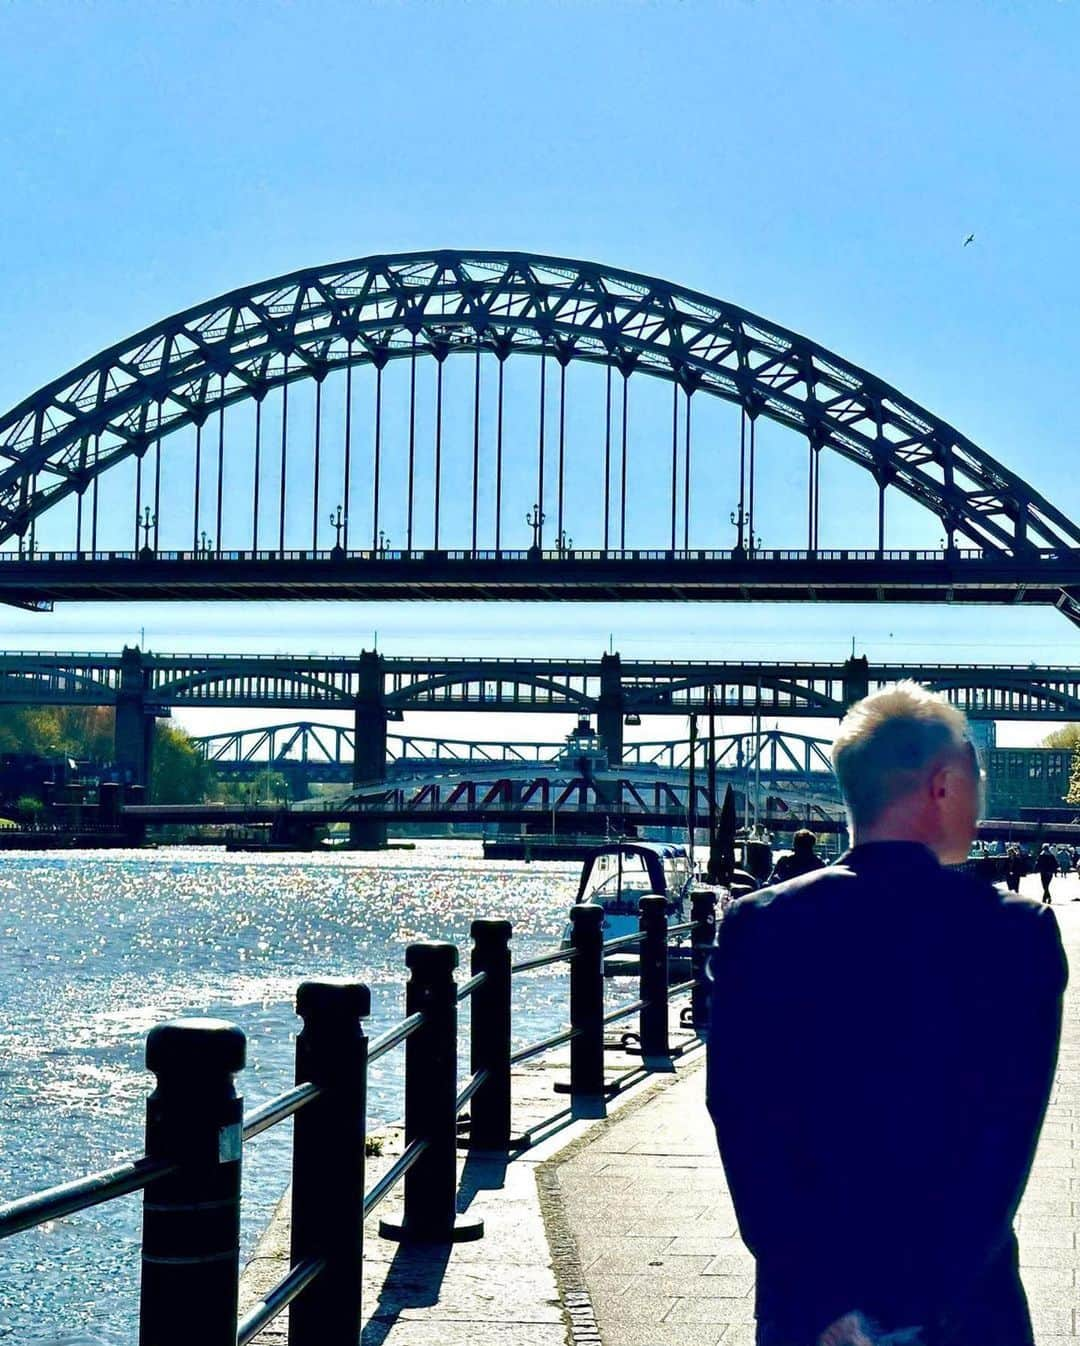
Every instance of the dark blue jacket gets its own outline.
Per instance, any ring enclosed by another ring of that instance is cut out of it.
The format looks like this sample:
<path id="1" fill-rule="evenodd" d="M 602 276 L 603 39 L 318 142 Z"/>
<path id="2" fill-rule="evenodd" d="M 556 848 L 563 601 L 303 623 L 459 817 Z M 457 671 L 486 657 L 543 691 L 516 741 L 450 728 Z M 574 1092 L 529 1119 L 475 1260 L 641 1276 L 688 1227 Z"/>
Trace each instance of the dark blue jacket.
<path id="1" fill-rule="evenodd" d="M 1044 905 L 1001 893 L 982 880 L 943 869 L 929 850 L 914 843 L 882 842 L 855 847 L 836 865 L 744 897 L 733 905 L 720 925 L 713 961 L 713 1013 L 708 1052 L 708 1100 L 743 1239 L 757 1260 L 757 1317 L 772 1326 L 775 1341 L 809 1341 L 839 1315 L 857 1307 L 887 1325 L 929 1324 L 929 1340 L 962 1346 L 1022 1346 L 1031 1339 L 1027 1308 L 1018 1275 L 1012 1222 L 1026 1182 L 1054 1075 L 1067 970 L 1054 914 Z"/>

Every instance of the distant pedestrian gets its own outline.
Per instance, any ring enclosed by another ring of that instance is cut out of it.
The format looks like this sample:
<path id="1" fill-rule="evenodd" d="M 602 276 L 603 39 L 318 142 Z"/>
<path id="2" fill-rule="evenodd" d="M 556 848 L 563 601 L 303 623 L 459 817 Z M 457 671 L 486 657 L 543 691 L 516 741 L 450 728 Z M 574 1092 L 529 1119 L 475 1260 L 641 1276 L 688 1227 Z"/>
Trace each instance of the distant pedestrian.
<path id="1" fill-rule="evenodd" d="M 1019 892 L 1020 879 L 1026 871 L 1026 863 L 1019 846 L 1013 843 L 1008 849 L 1005 866 L 1005 873 L 1007 886 L 1014 894 Z"/>
<path id="2" fill-rule="evenodd" d="M 963 716 L 944 699 L 908 682 L 875 693 L 850 708 L 833 746 L 833 762 L 849 813 L 854 845 L 836 864 L 736 900 L 717 929 L 706 1093 L 741 1234 L 756 1260 L 756 1346 L 1033 1346 L 1013 1227 L 1054 1078 L 1066 968 L 1055 916 L 1037 903 L 1005 895 L 972 874 L 946 869 L 967 857 L 979 805 L 979 770 Z"/>
<path id="3" fill-rule="evenodd" d="M 769 885 L 775 884 L 824 867 L 824 862 L 815 852 L 817 835 L 808 829 L 798 829 L 793 836 L 793 848 L 791 852 L 779 858 L 768 880 Z"/>
<path id="4" fill-rule="evenodd" d="M 1072 866 L 1072 859 L 1068 849 L 1063 843 L 1056 848 L 1056 856 L 1061 874 L 1064 876 L 1068 875 Z"/>
<path id="5" fill-rule="evenodd" d="M 1044 843 L 1036 860 L 1036 868 L 1041 880 L 1043 890 L 1042 901 L 1048 905 L 1052 903 L 1051 888 L 1051 880 L 1058 871 L 1058 861 L 1048 845 Z"/>

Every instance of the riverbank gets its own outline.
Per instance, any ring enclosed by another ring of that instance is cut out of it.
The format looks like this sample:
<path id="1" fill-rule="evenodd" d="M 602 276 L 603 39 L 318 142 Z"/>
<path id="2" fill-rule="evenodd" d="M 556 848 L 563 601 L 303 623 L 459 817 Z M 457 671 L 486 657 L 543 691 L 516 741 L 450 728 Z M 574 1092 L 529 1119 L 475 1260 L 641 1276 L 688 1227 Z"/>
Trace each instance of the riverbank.
<path id="1" fill-rule="evenodd" d="M 640 1057 L 619 1051 L 605 1052 L 606 1082 L 619 1087 L 608 1103 L 608 1121 L 572 1120 L 565 1097 L 554 1088 L 569 1077 L 569 1056 L 564 1049 L 514 1072 L 512 1134 L 529 1142 L 509 1163 L 461 1153 L 459 1164 L 459 1210 L 484 1221 L 485 1237 L 473 1243 L 411 1248 L 379 1238 L 379 1219 L 400 1217 L 400 1189 L 366 1222 L 363 1276 L 364 1346 L 487 1346 L 512 1340 L 515 1346 L 564 1346 L 576 1318 L 572 1310 L 578 1278 L 571 1234 L 564 1227 L 551 1165 L 626 1113 L 640 1107 L 703 1059 L 699 1040 L 678 1023 L 678 1008 L 673 1006 L 670 1023 L 672 1045 L 687 1049 L 665 1073 L 650 1073 L 641 1067 Z M 240 1312 L 248 1311 L 288 1271 L 290 1222 L 287 1193 L 243 1274 Z M 383 1153 L 368 1163 L 369 1188 L 403 1151 L 403 1131 L 396 1126 L 382 1129 Z M 287 1312 L 259 1338 L 267 1346 L 286 1346 Z"/>
<path id="2" fill-rule="evenodd" d="M 486 1238 L 471 1244 L 410 1250 L 378 1239 L 376 1218 L 366 1228 L 363 1346 L 598 1346 L 753 1346 L 754 1263 L 741 1242 L 704 1102 L 704 1051 L 696 1048 L 682 1057 L 668 1075 L 646 1076 L 613 1100 L 607 1120 L 568 1122 L 534 1132 L 534 1146 L 506 1166 L 464 1159 L 460 1169 L 462 1208 L 485 1220 Z M 1017 1224 L 1023 1279 L 1028 1292 L 1037 1346 L 1063 1346 L 1080 1341 L 1080 1312 L 1075 1308 L 1080 1253 L 1080 978 L 1073 978 L 1066 1000 L 1061 1053 L 1048 1115 Z M 288 1216 L 282 1204 L 243 1280 L 246 1307 L 287 1269 Z M 519 1126 L 552 1107 L 554 1081 L 565 1076 L 565 1060 L 554 1059 L 515 1078 Z M 1074 874 L 1054 882 L 1055 903 L 1070 964 L 1080 967 L 1080 899 L 1080 879 Z M 261 1338 L 269 1346 L 285 1346 L 283 1319 Z M 400 1154 L 401 1134 L 395 1130 L 380 1165 Z M 1025 879 L 1023 893 L 1036 896 L 1038 879 Z M 611 1071 L 633 1063 L 610 1056 Z"/>

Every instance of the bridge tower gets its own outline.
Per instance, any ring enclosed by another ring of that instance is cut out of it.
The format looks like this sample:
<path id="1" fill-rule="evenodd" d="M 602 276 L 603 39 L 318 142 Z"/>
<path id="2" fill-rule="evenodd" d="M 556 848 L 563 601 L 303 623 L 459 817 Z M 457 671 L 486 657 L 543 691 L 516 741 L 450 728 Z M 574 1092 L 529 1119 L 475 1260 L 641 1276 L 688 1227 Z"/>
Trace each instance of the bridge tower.
<path id="1" fill-rule="evenodd" d="M 149 785 L 151 776 L 155 715 L 148 709 L 149 671 L 144 664 L 142 652 L 138 647 L 124 646 L 121 658 L 119 689 L 115 707 L 114 736 L 114 758 L 117 765 L 127 776 L 131 783 L 145 787 Z"/>
<path id="2" fill-rule="evenodd" d="M 597 726 L 598 735 L 607 754 L 609 768 L 621 765 L 623 757 L 624 711 L 624 695 L 621 674 L 621 659 L 618 653 L 603 655 L 601 660 L 600 693 L 598 705 Z"/>
<path id="3" fill-rule="evenodd" d="M 387 729 L 388 720 L 384 691 L 384 665 L 382 657 L 375 651 L 363 651 L 360 656 L 357 696 L 354 705 L 354 740 L 353 785 L 386 781 Z M 350 823 L 350 845 L 356 849 L 377 849 L 385 845 L 387 837 L 386 823 L 358 819 Z"/>
<path id="4" fill-rule="evenodd" d="M 845 661 L 843 671 L 843 704 L 846 709 L 869 693 L 869 672 L 868 659 L 864 656 L 853 656 Z"/>

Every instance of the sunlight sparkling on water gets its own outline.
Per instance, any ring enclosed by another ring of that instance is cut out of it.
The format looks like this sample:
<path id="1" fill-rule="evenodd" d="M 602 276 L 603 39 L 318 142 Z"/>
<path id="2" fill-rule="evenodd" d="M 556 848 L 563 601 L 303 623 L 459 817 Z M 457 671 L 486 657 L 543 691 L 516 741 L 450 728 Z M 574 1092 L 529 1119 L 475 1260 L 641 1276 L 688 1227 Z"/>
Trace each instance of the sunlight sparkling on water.
<path id="1" fill-rule="evenodd" d="M 511 919 L 516 959 L 557 943 L 575 892 L 576 866 L 482 861 L 478 842 L 420 842 L 415 850 L 365 855 L 228 855 L 217 849 L 172 848 L 155 852 L 94 852 L 57 855 L 12 854 L 0 860 L 0 1192 L 5 1200 L 102 1168 L 141 1149 L 145 1098 L 152 1081 L 141 1064 L 145 1034 L 157 1022 L 182 1015 L 209 1014 L 237 1021 L 248 1035 L 248 1065 L 238 1082 L 249 1107 L 290 1086 L 296 1019 L 291 1005 L 298 981 L 317 975 L 352 975 L 369 983 L 373 995 L 372 1036 L 403 1015 L 404 948 L 417 939 L 443 939 L 456 943 L 467 966 L 469 923 L 480 915 Z M 128 1197 L 0 1243 L 0 1338 L 59 1346 L 114 1346 L 133 1339 L 138 1267 L 139 1197 Z M 280 1127 L 244 1150 L 244 1244 L 249 1249 L 287 1181 L 289 1127 Z M 519 1043 L 555 1030 L 565 1019 L 565 974 L 542 971 L 515 982 L 515 1036 Z M 393 1053 L 372 1067 L 368 1110 L 372 1123 L 400 1115 L 401 1054 Z"/>

